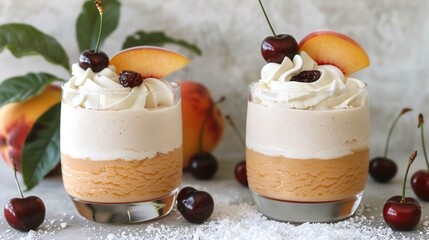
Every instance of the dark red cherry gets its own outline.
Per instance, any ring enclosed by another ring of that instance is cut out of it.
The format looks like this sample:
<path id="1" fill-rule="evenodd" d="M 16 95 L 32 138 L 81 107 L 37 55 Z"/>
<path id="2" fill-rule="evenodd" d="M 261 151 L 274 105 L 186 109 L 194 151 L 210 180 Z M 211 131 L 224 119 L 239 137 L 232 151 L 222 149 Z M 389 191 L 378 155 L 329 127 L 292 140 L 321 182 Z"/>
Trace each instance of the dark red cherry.
<path id="1" fill-rule="evenodd" d="M 97 73 L 108 67 L 109 61 L 109 57 L 104 52 L 100 51 L 96 52 L 93 50 L 87 50 L 83 52 L 82 52 L 79 58 L 79 66 L 84 69 L 87 70 L 85 69 L 91 68 L 93 72 Z"/>
<path id="2" fill-rule="evenodd" d="M 4 216 L 9 225 L 13 228 L 20 231 L 25 231 L 34 230 L 38 228 L 43 222 L 45 218 L 45 206 L 42 200 L 35 196 L 31 196 L 24 198 L 14 198 L 8 201 L 4 207 Z"/>
<path id="3" fill-rule="evenodd" d="M 411 185 L 414 192 L 418 197 L 419 198 L 424 201 L 429 201 L 429 172 L 426 170 L 419 170 L 412 175 L 411 180 Z"/>
<path id="4" fill-rule="evenodd" d="M 187 187 L 182 188 L 179 192 L 176 198 L 178 200 L 176 201 L 181 201 L 185 199 L 189 194 L 195 191 L 198 191 L 195 188 L 187 186 Z"/>
<path id="5" fill-rule="evenodd" d="M 414 198 L 408 197 L 404 198 L 405 202 L 401 202 L 402 197 L 398 195 L 394 196 L 387 200 L 383 208 L 383 216 L 386 223 L 393 229 L 401 231 L 407 231 L 411 230 L 419 223 L 421 216 L 421 209 L 420 205 Z"/>
<path id="6" fill-rule="evenodd" d="M 178 193 L 183 197 L 177 200 L 177 209 L 186 220 L 192 223 L 202 223 L 206 221 L 212 214 L 214 209 L 214 202 L 212 196 L 208 193 L 204 191 L 189 191 L 189 188 L 185 194 Z"/>
<path id="7" fill-rule="evenodd" d="M 143 82 L 143 77 L 140 73 L 132 71 L 127 70 L 123 70 L 119 75 L 119 80 L 122 86 L 123 85 L 124 87 L 128 87 L 132 88 L 138 86 L 140 86 Z"/>
<path id="8" fill-rule="evenodd" d="M 376 157 L 369 162 L 369 173 L 372 178 L 376 181 L 382 183 L 384 183 L 389 181 L 396 175 L 397 171 L 397 166 L 395 162 L 390 159 L 382 157 Z"/>
<path id="9" fill-rule="evenodd" d="M 290 35 L 286 34 L 281 34 L 276 36 L 269 36 L 264 39 L 261 46 L 261 52 L 264 59 L 268 62 L 274 62 L 280 64 L 286 56 L 292 60 L 295 55 L 298 54 L 298 44 L 294 37 Z"/>
<path id="10" fill-rule="evenodd" d="M 317 70 L 310 70 L 308 71 L 303 71 L 296 75 L 291 78 L 290 81 L 294 81 L 306 83 L 311 83 L 316 81 L 320 78 L 321 74 L 321 72 Z"/>
<path id="11" fill-rule="evenodd" d="M 217 171 L 218 167 L 218 163 L 217 160 L 211 153 L 207 152 L 201 152 L 191 157 L 189 170 L 192 175 L 196 178 L 202 180 L 207 180 L 213 178 L 213 177 Z"/>
<path id="12" fill-rule="evenodd" d="M 240 161 L 235 167 L 234 171 L 235 177 L 238 182 L 244 186 L 248 187 L 247 173 L 246 168 L 246 162 L 244 161 Z"/>

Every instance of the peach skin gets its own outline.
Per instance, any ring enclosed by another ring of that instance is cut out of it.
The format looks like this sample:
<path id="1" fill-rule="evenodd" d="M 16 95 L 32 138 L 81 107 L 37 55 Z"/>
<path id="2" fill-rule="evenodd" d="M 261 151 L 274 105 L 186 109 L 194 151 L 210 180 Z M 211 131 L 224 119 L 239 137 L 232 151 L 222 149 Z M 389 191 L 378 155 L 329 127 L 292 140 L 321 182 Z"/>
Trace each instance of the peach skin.
<path id="1" fill-rule="evenodd" d="M 310 56 L 319 64 L 330 64 L 336 66 L 343 71 L 344 75 L 349 75 L 362 69 L 369 65 L 369 59 L 367 54 L 361 46 L 356 41 L 345 35 L 337 32 L 326 30 L 322 30 L 308 34 L 299 44 L 299 51 L 305 51 Z"/>
<path id="2" fill-rule="evenodd" d="M 189 165 L 191 157 L 200 152 L 199 143 L 200 134 L 204 119 L 211 105 L 214 103 L 212 99 L 209 91 L 205 86 L 200 83 L 189 81 L 181 81 L 180 84 L 181 88 L 182 108 L 183 130 L 183 167 L 186 169 Z M 206 124 L 203 135 L 203 151 L 211 152 L 216 147 L 220 141 L 224 131 L 224 123 L 223 116 L 219 108 L 215 106 L 212 114 L 209 118 Z"/>
<path id="3" fill-rule="evenodd" d="M 60 102 L 61 98 L 61 88 L 51 85 L 50 85 L 39 95 L 29 100 L 23 102 L 7 104 L 0 109 L 0 152 L 3 159 L 8 165 L 13 166 L 12 159 L 13 159 L 19 172 L 21 169 L 21 151 L 27 135 L 31 129 L 35 121 L 45 112 L 56 103 Z"/>

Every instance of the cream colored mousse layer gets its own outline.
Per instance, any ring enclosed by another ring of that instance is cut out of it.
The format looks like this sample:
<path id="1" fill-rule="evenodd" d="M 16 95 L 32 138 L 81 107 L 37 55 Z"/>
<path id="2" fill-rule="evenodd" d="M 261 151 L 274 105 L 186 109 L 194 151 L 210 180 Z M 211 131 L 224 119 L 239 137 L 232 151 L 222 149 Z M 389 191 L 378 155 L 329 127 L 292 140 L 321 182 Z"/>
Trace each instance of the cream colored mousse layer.
<path id="1" fill-rule="evenodd" d="M 178 188 L 181 182 L 182 170 L 182 146 L 166 154 L 160 153 L 151 158 L 131 161 L 120 159 L 114 159 L 106 161 L 94 161 L 90 159 L 76 159 L 66 154 L 62 153 L 61 158 L 62 170 L 64 185 L 67 193 L 72 196 L 79 199 L 92 202 L 113 203 L 140 202 L 141 201 L 152 200 L 170 194 L 173 190 Z"/>
<path id="2" fill-rule="evenodd" d="M 363 191 L 367 181 L 368 169 L 369 150 L 365 149 L 360 151 L 356 151 L 351 154 L 329 160 L 323 159 L 296 159 L 279 156 L 270 156 L 259 153 L 247 148 L 246 153 L 247 174 L 248 178 L 249 186 L 252 191 L 269 198 L 280 200 L 302 202 L 321 202 L 334 201 L 351 198 Z"/>

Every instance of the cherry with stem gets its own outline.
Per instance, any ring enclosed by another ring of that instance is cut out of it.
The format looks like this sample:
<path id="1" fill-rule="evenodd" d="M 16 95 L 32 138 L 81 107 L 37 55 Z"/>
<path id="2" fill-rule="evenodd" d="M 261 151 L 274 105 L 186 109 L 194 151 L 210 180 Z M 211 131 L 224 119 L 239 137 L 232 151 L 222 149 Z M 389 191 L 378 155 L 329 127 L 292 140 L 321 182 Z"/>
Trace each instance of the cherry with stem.
<path id="1" fill-rule="evenodd" d="M 224 95 L 216 102 L 212 103 L 212 104 L 207 111 L 201 127 L 199 138 L 199 152 L 191 157 L 189 169 L 191 174 L 196 178 L 202 180 L 207 180 L 213 178 L 218 169 L 218 162 L 214 155 L 209 152 L 204 151 L 204 146 L 203 142 L 204 138 L 204 131 L 207 123 L 209 119 L 213 113 L 214 107 L 225 100 Z"/>
<path id="2" fill-rule="evenodd" d="M 395 162 L 387 157 L 391 136 L 396 125 L 399 119 L 405 114 L 413 110 L 410 108 L 405 108 L 401 110 L 401 111 L 395 119 L 389 130 L 384 151 L 384 155 L 376 157 L 371 160 L 369 164 L 369 173 L 372 178 L 377 182 L 384 183 L 389 181 L 396 175 L 397 171 L 397 166 Z"/>
<path id="3" fill-rule="evenodd" d="M 298 44 L 294 37 L 290 35 L 286 34 L 281 34 L 277 35 L 269 19 L 261 0 L 259 0 L 260 6 L 272 32 L 273 36 L 269 36 L 264 39 L 261 45 L 261 53 L 264 59 L 268 62 L 281 63 L 287 57 L 292 61 L 294 57 L 298 52 Z"/>
<path id="4" fill-rule="evenodd" d="M 11 199 L 5 204 L 4 209 L 4 216 L 8 224 L 13 228 L 20 231 L 28 231 L 37 229 L 44 221 L 46 212 L 44 203 L 41 199 L 35 196 L 24 197 L 16 174 L 17 170 L 15 164 L 13 167 L 14 173 L 15 183 L 19 193 L 20 198 L 15 198 Z"/>
<path id="5" fill-rule="evenodd" d="M 246 187 L 248 187 L 248 182 L 247 175 L 246 164 L 245 160 L 241 160 L 243 161 L 238 162 L 235 167 L 234 170 L 234 175 L 237 181 L 241 184 Z M 243 147 L 244 149 L 245 147 L 245 141 L 244 139 L 238 130 L 238 129 L 231 117 L 228 115 L 226 115 L 225 118 L 228 122 L 236 134 L 238 136 Z"/>
<path id="6" fill-rule="evenodd" d="M 410 167 L 415 159 L 417 155 L 417 151 L 415 151 L 410 155 L 404 179 L 402 189 L 402 196 L 397 195 L 392 197 L 387 200 L 383 208 L 383 217 L 388 226 L 393 229 L 401 231 L 408 231 L 413 229 L 419 222 L 421 218 L 421 209 L 420 205 L 417 200 L 411 197 L 406 197 L 405 192 L 405 188 Z"/>
<path id="7" fill-rule="evenodd" d="M 79 58 L 79 66 L 84 69 L 86 70 L 89 68 L 91 68 L 93 72 L 99 72 L 108 67 L 109 62 L 109 58 L 105 52 L 99 51 L 99 47 L 100 45 L 103 26 L 103 22 L 104 8 L 103 8 L 101 0 L 95 0 L 95 3 L 100 16 L 100 21 L 98 35 L 95 50 L 86 50 L 82 52 Z"/>
<path id="8" fill-rule="evenodd" d="M 417 196 L 420 199 L 424 201 L 429 201 L 429 163 L 428 159 L 425 145 L 424 130 L 424 118 L 422 114 L 420 113 L 418 117 L 418 128 L 420 128 L 421 134 L 421 139 L 422 147 L 426 164 L 427 168 L 427 170 L 420 170 L 414 173 L 411 178 L 411 185 L 414 192 Z"/>

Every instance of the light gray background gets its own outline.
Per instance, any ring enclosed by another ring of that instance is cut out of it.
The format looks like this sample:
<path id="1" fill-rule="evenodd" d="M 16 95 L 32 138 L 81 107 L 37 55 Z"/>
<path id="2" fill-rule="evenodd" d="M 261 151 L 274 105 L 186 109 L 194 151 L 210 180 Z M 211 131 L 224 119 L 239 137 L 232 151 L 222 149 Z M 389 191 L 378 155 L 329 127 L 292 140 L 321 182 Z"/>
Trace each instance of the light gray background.
<path id="1" fill-rule="evenodd" d="M 278 33 L 288 33 L 294 35 L 298 41 L 316 29 L 327 28 L 342 32 L 354 38 L 366 49 L 371 59 L 371 66 L 355 75 L 368 83 L 371 101 L 372 155 L 382 154 L 388 127 L 402 107 L 413 107 L 414 112 L 405 116 L 399 124 L 392 140 L 391 155 L 400 165 L 399 172 L 391 184 L 383 185 L 368 181 L 367 193 L 364 197 L 364 203 L 369 205 L 372 212 L 364 215 L 376 218 L 373 228 L 385 226 L 381 219 L 380 210 L 385 199 L 399 193 L 407 155 L 414 149 L 421 150 L 419 132 L 416 128 L 418 111 L 426 114 L 429 120 L 429 0 L 404 1 L 400 0 L 362 0 L 358 1 L 330 0 L 269 0 L 265 0 L 266 8 Z M 170 35 L 196 43 L 203 50 L 203 56 L 194 56 L 190 52 L 179 50 L 193 59 L 191 65 L 176 75 L 176 79 L 188 79 L 201 82 L 209 87 L 215 100 L 224 94 L 228 100 L 221 106 L 224 113 L 232 115 L 244 135 L 247 92 L 247 84 L 258 79 L 260 70 L 264 63 L 259 51 L 260 41 L 271 33 L 256 0 L 172 0 L 168 1 L 124 0 L 120 25 L 102 49 L 110 55 L 118 51 L 126 36 L 140 29 L 150 31 L 161 30 Z M 34 1 L 14 0 L 0 0 L 0 24 L 11 22 L 29 23 L 49 34 L 53 35 L 63 44 L 72 62 L 76 62 L 79 54 L 75 38 L 75 21 L 84 0 L 63 1 L 41 0 Z M 215 196 L 230 191 L 234 193 L 232 202 L 250 202 L 250 194 L 235 182 L 232 175 L 233 164 L 244 157 L 243 148 L 231 129 L 226 127 L 224 138 L 215 153 L 222 162 L 220 172 L 214 180 L 206 183 L 196 182 L 185 175 L 184 184 L 202 184 Z M 71 75 L 59 67 L 53 66 L 36 56 L 17 60 L 6 50 L 0 54 L 0 80 L 32 71 L 47 71 L 67 79 Z M 74 209 L 62 190 L 60 181 L 51 179 L 44 182 L 32 192 L 46 200 L 50 208 L 46 219 L 60 221 L 62 214 L 74 215 Z M 4 163 L 0 163 L 1 174 L 0 183 L 1 189 L 0 198 L 3 203 L 15 194 L 13 182 Z M 76 217 L 65 230 L 51 238 L 60 239 L 81 234 L 81 228 L 95 226 Z M 423 210 L 422 221 L 416 230 L 405 235 L 425 238 L 428 231 L 427 203 L 421 202 Z M 10 230 L 0 215 L 0 231 L 5 233 L 4 238 L 15 239 L 25 235 Z M 164 221 L 168 224 L 180 226 L 184 224 L 175 213 Z M 91 236 L 107 236 L 108 230 L 116 231 L 114 227 L 103 226 Z M 424 167 L 421 154 L 412 170 Z M 406 188 L 408 194 L 415 197 L 410 188 Z M 138 228 L 146 225 L 136 225 L 131 228 Z M 399 240 L 404 236 L 397 232 Z M 59 193 L 48 189 L 59 189 Z M 59 208 L 64 210 L 52 212 Z M 219 218 L 216 212 L 214 218 Z"/>

